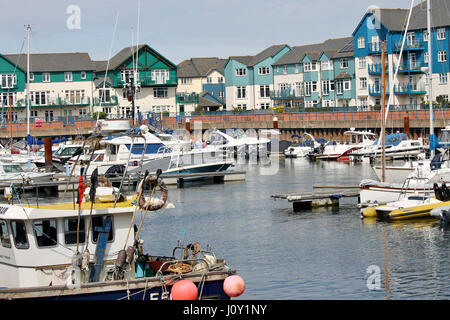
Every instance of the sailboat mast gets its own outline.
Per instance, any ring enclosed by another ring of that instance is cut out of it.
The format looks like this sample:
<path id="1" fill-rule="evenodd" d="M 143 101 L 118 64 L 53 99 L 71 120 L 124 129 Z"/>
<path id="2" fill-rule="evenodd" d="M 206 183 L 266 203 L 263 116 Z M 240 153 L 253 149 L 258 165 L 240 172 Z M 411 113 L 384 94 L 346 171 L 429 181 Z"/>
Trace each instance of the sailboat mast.
<path id="1" fill-rule="evenodd" d="M 27 84 L 26 97 L 27 101 L 26 106 L 27 104 L 27 111 L 26 109 L 27 117 L 27 137 L 29 136 L 30 132 L 30 82 L 29 84 L 30 78 L 30 31 L 31 29 L 29 24 L 27 27 Z"/>
<path id="2" fill-rule="evenodd" d="M 386 90 L 385 86 L 386 78 L 385 74 L 386 70 L 385 63 L 385 41 L 382 41 L 382 121 L 381 136 L 380 134 L 382 141 L 382 182 L 385 182 L 385 118 L 386 98 Z"/>
<path id="3" fill-rule="evenodd" d="M 433 134 L 434 135 L 433 113 L 433 109 L 432 80 L 432 45 L 431 22 L 431 0 L 427 0 L 427 21 L 428 43 L 428 83 L 429 99 L 430 121 L 430 144 L 432 138 L 434 142 Z M 430 150 L 430 154 L 431 160 L 434 156 L 434 145 Z"/>

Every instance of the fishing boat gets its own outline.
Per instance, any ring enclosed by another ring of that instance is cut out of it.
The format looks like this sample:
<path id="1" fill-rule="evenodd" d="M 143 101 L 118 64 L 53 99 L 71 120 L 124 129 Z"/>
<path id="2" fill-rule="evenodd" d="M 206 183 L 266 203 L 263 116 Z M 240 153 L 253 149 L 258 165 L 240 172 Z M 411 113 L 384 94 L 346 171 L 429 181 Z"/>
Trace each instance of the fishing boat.
<path id="1" fill-rule="evenodd" d="M 319 141 L 314 138 L 311 134 L 305 132 L 305 133 L 302 134 L 310 139 L 304 139 L 304 141 L 303 142 L 294 144 L 290 146 L 284 152 L 286 158 L 303 158 L 307 157 L 310 153 L 314 152 L 315 149 L 320 147 L 322 143 L 326 143 L 326 141 Z M 292 135 L 291 138 L 296 137 L 302 138 L 300 137 L 302 136 L 297 135 Z"/>
<path id="2" fill-rule="evenodd" d="M 348 131 L 344 132 L 345 136 L 349 137 L 349 141 L 345 143 L 333 141 L 330 141 L 325 145 L 321 154 L 316 155 L 316 159 L 326 160 L 349 161 L 351 160 L 350 155 L 354 151 L 373 144 L 375 140 L 375 134 L 370 131 L 358 131 L 354 129 L 356 128 L 352 128 Z"/>
<path id="3" fill-rule="evenodd" d="M 234 294 L 225 281 L 233 275 L 240 279 L 224 260 L 216 257 L 209 246 L 204 248 L 197 242 L 186 244 L 179 241 L 172 252 L 165 256 L 159 256 L 144 252 L 143 241 L 139 236 L 144 219 L 147 211 L 155 212 L 164 208 L 167 202 L 168 192 L 163 180 L 157 176 L 144 176 L 134 196 L 124 196 L 111 190 L 116 196 L 114 201 L 110 198 L 98 198 L 95 194 L 97 184 L 92 177 L 89 191 L 79 187 L 79 200 L 68 203 L 28 205 L 0 205 L 0 268 L 2 276 L 0 282 L 0 299 L 109 300 L 161 300 L 174 298 L 180 299 L 180 293 L 187 282 L 194 297 L 198 299 L 230 299 Z M 144 212 L 139 223 L 136 213 L 139 209 Z M 240 281 L 240 295 L 246 286 Z M 150 195 L 143 195 L 147 187 Z"/>

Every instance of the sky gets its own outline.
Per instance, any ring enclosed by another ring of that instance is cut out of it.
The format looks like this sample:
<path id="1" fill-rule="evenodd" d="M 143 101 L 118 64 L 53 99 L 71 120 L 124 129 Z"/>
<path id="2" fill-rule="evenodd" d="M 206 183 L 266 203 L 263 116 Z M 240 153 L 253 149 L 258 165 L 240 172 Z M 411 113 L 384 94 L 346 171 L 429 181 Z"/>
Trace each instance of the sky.
<path id="1" fill-rule="evenodd" d="M 31 53 L 67 52 L 88 52 L 93 60 L 106 60 L 123 48 L 136 43 L 146 43 L 163 56 L 176 64 L 193 57 L 215 57 L 224 58 L 241 55 L 254 55 L 268 47 L 275 44 L 285 44 L 292 46 L 322 42 L 328 39 L 350 36 L 370 5 L 385 8 L 410 8 L 411 0 L 224 0 L 126 0 L 0 0 L 0 11 L 2 15 L 0 22 L 0 53 L 4 54 L 26 52 L 25 25 L 31 25 Z"/>

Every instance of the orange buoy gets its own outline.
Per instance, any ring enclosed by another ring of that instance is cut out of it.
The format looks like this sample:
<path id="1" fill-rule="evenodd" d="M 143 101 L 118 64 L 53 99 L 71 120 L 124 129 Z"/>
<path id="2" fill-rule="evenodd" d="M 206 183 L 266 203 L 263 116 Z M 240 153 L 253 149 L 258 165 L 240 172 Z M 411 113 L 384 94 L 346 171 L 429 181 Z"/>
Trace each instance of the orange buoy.
<path id="1" fill-rule="evenodd" d="M 171 291 L 172 299 L 173 300 L 196 300 L 198 295 L 198 290 L 196 286 L 192 281 L 188 280 L 180 280 L 174 284 Z"/>
<path id="2" fill-rule="evenodd" d="M 223 284 L 223 287 L 226 294 L 230 297 L 237 297 L 241 295 L 244 292 L 245 288 L 245 283 L 241 276 L 235 275 L 233 275 L 226 278 Z"/>

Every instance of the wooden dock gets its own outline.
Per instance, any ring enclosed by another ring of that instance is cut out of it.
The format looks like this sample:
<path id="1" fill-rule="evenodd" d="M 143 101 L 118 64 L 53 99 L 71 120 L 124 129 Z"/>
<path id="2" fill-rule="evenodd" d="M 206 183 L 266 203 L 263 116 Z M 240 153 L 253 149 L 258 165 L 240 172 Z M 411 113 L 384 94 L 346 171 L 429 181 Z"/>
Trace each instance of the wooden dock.
<path id="1" fill-rule="evenodd" d="M 307 209 L 318 207 L 335 206 L 339 206 L 339 199 L 345 197 L 359 197 L 359 189 L 354 189 L 350 190 L 337 190 L 333 192 L 312 192 L 298 193 L 284 194 L 272 195 L 271 198 L 275 199 L 286 200 L 289 202 L 293 203 L 293 208 L 295 212 Z"/>
<path id="2" fill-rule="evenodd" d="M 176 185 L 181 188 L 186 181 L 197 180 L 203 180 L 207 179 L 211 180 L 215 183 L 221 183 L 235 181 L 245 181 L 245 171 L 224 171 L 222 172 L 194 173 L 174 174 L 161 174 L 161 177 L 164 181 L 166 185 Z M 14 182 L 15 189 L 30 191 L 40 189 L 47 189 L 45 193 L 54 193 L 60 191 L 78 189 L 79 177 L 73 177 L 69 180 L 68 176 L 64 174 L 56 174 L 53 181 L 41 182 L 30 184 L 26 182 Z M 136 186 L 138 181 L 142 178 L 135 175 L 126 175 L 123 181 L 123 185 L 128 187 L 132 186 Z M 122 180 L 122 177 L 107 178 L 115 186 L 119 186 Z M 11 183 L 0 182 L 0 189 L 3 189 L 11 187 Z"/>

